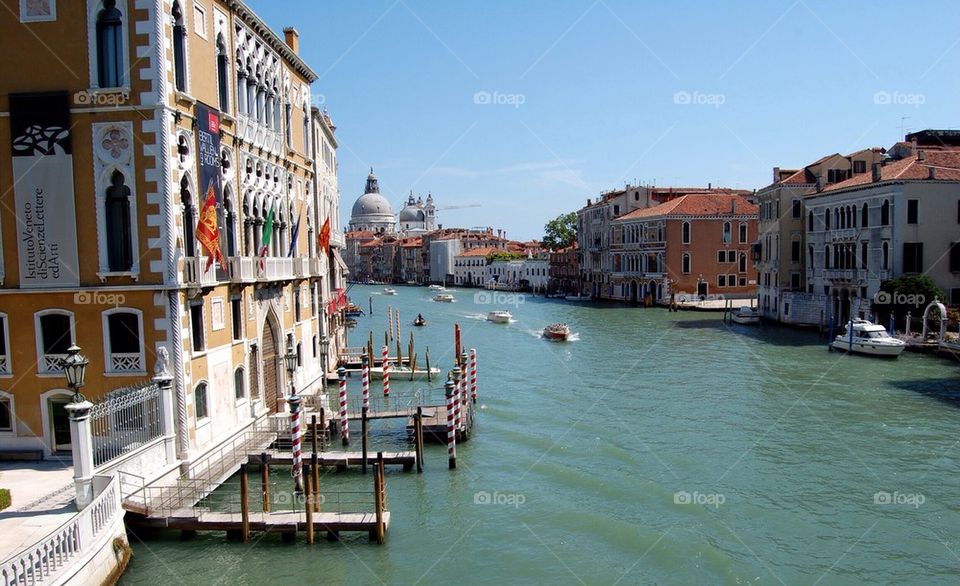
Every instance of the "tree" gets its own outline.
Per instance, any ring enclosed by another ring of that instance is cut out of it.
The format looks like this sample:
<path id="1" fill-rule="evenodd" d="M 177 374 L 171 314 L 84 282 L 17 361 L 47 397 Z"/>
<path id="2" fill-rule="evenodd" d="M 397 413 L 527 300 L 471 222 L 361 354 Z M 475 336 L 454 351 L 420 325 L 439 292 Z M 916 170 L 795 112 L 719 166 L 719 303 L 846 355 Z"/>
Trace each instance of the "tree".
<path id="1" fill-rule="evenodd" d="M 545 234 L 541 244 L 549 250 L 557 250 L 565 248 L 571 245 L 576 239 L 577 217 L 575 211 L 570 213 L 562 214 L 547 222 L 544 228 Z"/>
<path id="2" fill-rule="evenodd" d="M 945 294 L 928 275 L 905 275 L 882 283 L 879 291 L 874 298 L 874 310 L 879 314 L 884 314 L 889 320 L 889 316 L 892 312 L 898 318 L 904 318 L 908 311 L 914 318 L 922 315 L 924 307 L 935 299 L 942 301 L 946 299 Z"/>
<path id="3" fill-rule="evenodd" d="M 507 251 L 500 251 L 491 253 L 486 256 L 486 260 L 488 264 L 500 260 L 510 261 L 513 260 L 520 260 L 526 258 L 521 254 L 515 253 Z"/>

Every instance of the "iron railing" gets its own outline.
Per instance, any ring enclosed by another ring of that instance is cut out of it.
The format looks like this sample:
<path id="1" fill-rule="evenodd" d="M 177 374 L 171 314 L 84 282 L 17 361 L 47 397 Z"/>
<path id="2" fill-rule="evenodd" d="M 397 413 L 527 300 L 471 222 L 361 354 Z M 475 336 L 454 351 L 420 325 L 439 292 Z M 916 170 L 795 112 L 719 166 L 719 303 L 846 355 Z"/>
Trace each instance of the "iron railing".
<path id="1" fill-rule="evenodd" d="M 162 417 L 160 389 L 157 384 L 151 382 L 138 386 L 130 387 L 111 392 L 102 400 L 94 404 L 91 410 L 91 422 L 94 458 L 94 466 L 99 467 L 154 440 L 162 434 Z"/>

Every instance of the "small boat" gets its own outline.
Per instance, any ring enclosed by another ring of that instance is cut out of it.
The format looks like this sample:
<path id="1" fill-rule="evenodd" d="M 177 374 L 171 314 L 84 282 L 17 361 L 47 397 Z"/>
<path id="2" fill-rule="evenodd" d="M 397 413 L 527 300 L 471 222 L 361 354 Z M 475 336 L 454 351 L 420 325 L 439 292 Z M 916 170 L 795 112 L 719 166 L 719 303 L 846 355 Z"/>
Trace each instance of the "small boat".
<path id="1" fill-rule="evenodd" d="M 555 341 L 567 341 L 572 333 L 567 325 L 563 323 L 557 323 L 555 324 L 551 324 L 544 328 L 543 333 L 543 337 L 548 340 Z"/>
<path id="2" fill-rule="evenodd" d="M 426 325 L 427 324 L 426 320 L 421 317 L 423 316 L 417 316 L 419 317 L 415 319 L 412 324 L 413 326 L 422 327 Z"/>
<path id="3" fill-rule="evenodd" d="M 496 310 L 490 311 L 487 315 L 487 320 L 494 323 L 503 324 L 508 324 L 512 318 L 512 314 L 508 311 L 504 310 Z"/>
<path id="4" fill-rule="evenodd" d="M 449 303 L 454 301 L 454 297 L 452 295 L 444 293 L 435 295 L 432 299 L 436 302 L 444 302 Z"/>
<path id="5" fill-rule="evenodd" d="M 351 303 L 346 306 L 345 311 L 346 318 L 357 317 L 364 315 L 363 309 L 355 304 Z"/>
<path id="6" fill-rule="evenodd" d="M 445 286 L 436 284 L 432 284 L 428 286 L 429 290 L 437 291 L 441 291 L 445 290 Z"/>
<path id="7" fill-rule="evenodd" d="M 392 378 L 395 377 L 399 380 L 411 380 L 411 370 L 409 366 L 398 366 L 392 363 L 389 369 L 389 373 Z M 383 376 L 383 370 L 382 366 L 370 367 L 370 376 L 371 380 L 382 380 Z M 426 368 L 417 367 L 412 373 L 414 380 L 427 379 L 428 375 Z M 440 373 L 439 367 L 430 367 L 430 378 L 436 380 Z M 347 369 L 347 373 L 360 375 L 362 371 L 359 367 L 351 369 Z"/>
<path id="8" fill-rule="evenodd" d="M 837 336 L 831 344 L 831 348 L 870 356 L 897 357 L 907 348 L 905 342 L 891 336 L 883 326 L 875 324 L 867 320 L 858 319 L 848 322 L 847 331 Z"/>
<path id="9" fill-rule="evenodd" d="M 744 306 L 738 308 L 730 313 L 730 319 L 734 322 L 743 325 L 752 325 L 760 322 L 760 313 L 758 309 Z"/>
<path id="10" fill-rule="evenodd" d="M 397 293 L 395 289 L 391 288 L 384 288 L 383 290 L 383 294 L 386 295 L 396 295 Z"/>
<path id="11" fill-rule="evenodd" d="M 577 295 L 567 295 L 563 298 L 567 301 L 574 302 L 586 302 L 591 300 L 591 296 L 588 294 L 579 294 Z"/>

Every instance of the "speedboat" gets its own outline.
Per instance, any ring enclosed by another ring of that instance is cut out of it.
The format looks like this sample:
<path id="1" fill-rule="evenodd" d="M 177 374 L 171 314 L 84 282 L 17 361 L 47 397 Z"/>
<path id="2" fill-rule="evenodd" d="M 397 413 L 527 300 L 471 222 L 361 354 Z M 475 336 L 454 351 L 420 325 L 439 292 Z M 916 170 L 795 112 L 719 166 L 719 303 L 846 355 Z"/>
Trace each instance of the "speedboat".
<path id="1" fill-rule="evenodd" d="M 508 324 L 512 318 L 512 314 L 508 311 L 504 310 L 496 310 L 490 311 L 487 315 L 487 320 L 494 323 L 504 324 Z"/>
<path id="2" fill-rule="evenodd" d="M 444 302 L 449 303 L 454 301 L 454 297 L 452 295 L 444 293 L 435 295 L 432 299 L 436 302 Z"/>
<path id="3" fill-rule="evenodd" d="M 543 337 L 548 340 L 555 341 L 567 341 L 572 333 L 567 325 L 563 323 L 557 323 L 555 324 L 551 324 L 544 328 L 543 333 Z"/>
<path id="4" fill-rule="evenodd" d="M 391 288 L 384 288 L 383 290 L 383 294 L 386 295 L 396 295 L 397 293 L 395 289 Z"/>
<path id="5" fill-rule="evenodd" d="M 358 317 L 364 315 L 362 308 L 355 304 L 349 303 L 345 309 L 345 316 L 349 318 L 354 317 Z"/>
<path id="6" fill-rule="evenodd" d="M 760 312 L 755 308 L 743 306 L 739 308 L 731 313 L 730 318 L 733 322 L 743 325 L 752 325 L 760 322 Z"/>
<path id="7" fill-rule="evenodd" d="M 422 316 L 418 316 L 414 321 L 412 325 L 414 326 L 421 327 L 425 326 L 427 322 L 426 321 Z"/>
<path id="8" fill-rule="evenodd" d="M 837 336 L 832 343 L 831 347 L 838 350 L 867 355 L 887 357 L 898 357 L 906 347 L 905 342 L 891 336 L 883 326 L 875 324 L 867 320 L 856 319 L 848 322 L 847 331 Z"/>
<path id="9" fill-rule="evenodd" d="M 445 286 L 436 284 L 432 284 L 428 286 L 429 290 L 437 291 L 441 291 L 445 290 Z"/>
<path id="10" fill-rule="evenodd" d="M 586 302 L 591 300 L 591 296 L 588 294 L 579 294 L 577 295 L 568 295 L 563 298 L 567 301 L 574 302 Z"/>

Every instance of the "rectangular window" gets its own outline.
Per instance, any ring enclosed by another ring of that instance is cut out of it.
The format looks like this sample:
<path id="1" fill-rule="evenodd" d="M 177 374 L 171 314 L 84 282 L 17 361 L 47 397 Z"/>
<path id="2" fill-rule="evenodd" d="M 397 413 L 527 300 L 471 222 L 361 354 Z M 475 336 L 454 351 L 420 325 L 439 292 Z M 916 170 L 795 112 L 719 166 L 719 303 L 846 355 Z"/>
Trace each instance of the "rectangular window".
<path id="1" fill-rule="evenodd" d="M 747 281 L 746 277 L 740 277 L 739 282 L 739 286 L 742 287 L 743 287 L 747 286 Z"/>
<path id="2" fill-rule="evenodd" d="M 919 200 L 913 199 L 907 201 L 907 224 L 918 224 L 918 208 Z"/>
<path id="3" fill-rule="evenodd" d="M 801 207 L 801 203 L 799 199 L 795 199 L 792 203 L 792 218 L 801 218 L 802 212 Z"/>
<path id="4" fill-rule="evenodd" d="M 231 298 L 231 312 L 232 334 L 234 342 L 243 338 L 243 324 L 242 301 L 240 297 Z"/>
<path id="5" fill-rule="evenodd" d="M 206 14 L 204 8 L 194 3 L 194 27 L 196 34 L 205 39 L 207 38 Z"/>
<path id="6" fill-rule="evenodd" d="M 949 262 L 950 272 L 960 272 L 960 242 L 951 243 Z M 0 330 L 0 336 L 2 336 L 2 330 Z"/>
<path id="7" fill-rule="evenodd" d="M 923 242 L 912 243 L 908 242 L 903 244 L 903 273 L 923 273 Z"/>
<path id="8" fill-rule="evenodd" d="M 739 226 L 739 243 L 746 243 L 748 236 L 747 224 L 742 222 Z"/>
<path id="9" fill-rule="evenodd" d="M 301 290 L 298 286 L 293 292 L 294 299 L 295 317 L 295 321 L 302 321 L 301 298 Z"/>
<path id="10" fill-rule="evenodd" d="M 8 399 L 0 399 L 0 432 L 9 432 L 13 431 L 13 417 L 11 401 Z"/>
<path id="11" fill-rule="evenodd" d="M 960 304 L 960 288 L 951 288 L 951 305 L 956 305 Z"/>
<path id="12" fill-rule="evenodd" d="M 799 291 L 801 289 L 800 274 L 801 273 L 795 272 L 791 274 L 791 289 L 795 291 Z"/>
<path id="13" fill-rule="evenodd" d="M 853 162 L 853 171 L 855 174 L 866 173 L 866 161 L 861 160 L 857 160 Z"/>
<path id="14" fill-rule="evenodd" d="M 725 250 L 722 250 L 718 251 L 718 262 L 721 263 L 725 263 L 726 261 L 726 252 Z"/>
<path id="15" fill-rule="evenodd" d="M 718 275 L 718 287 L 722 288 L 726 286 L 726 275 Z"/>
<path id="16" fill-rule="evenodd" d="M 195 304 L 190 306 L 190 319 L 192 343 L 192 348 L 194 352 L 202 352 L 205 348 L 205 340 L 204 338 L 205 332 L 203 316 L 203 304 Z"/>
<path id="17" fill-rule="evenodd" d="M 737 276 L 734 274 L 731 274 L 727 275 L 727 281 L 728 287 L 736 287 L 737 283 Z"/>
<path id="18" fill-rule="evenodd" d="M 784 315 L 789 315 L 790 304 L 788 303 L 784 303 Z"/>
<path id="19" fill-rule="evenodd" d="M 10 359 L 8 354 L 7 343 L 7 321 L 5 315 L 0 315 L 0 374 L 9 374 L 11 371 Z"/>
<path id="20" fill-rule="evenodd" d="M 798 241 L 791 241 L 791 262 L 800 262 L 801 258 L 801 243 Z"/>
<path id="21" fill-rule="evenodd" d="M 208 406 L 207 387 L 206 383 L 202 383 L 195 388 L 195 415 L 197 420 L 205 418 L 209 416 Z"/>

